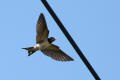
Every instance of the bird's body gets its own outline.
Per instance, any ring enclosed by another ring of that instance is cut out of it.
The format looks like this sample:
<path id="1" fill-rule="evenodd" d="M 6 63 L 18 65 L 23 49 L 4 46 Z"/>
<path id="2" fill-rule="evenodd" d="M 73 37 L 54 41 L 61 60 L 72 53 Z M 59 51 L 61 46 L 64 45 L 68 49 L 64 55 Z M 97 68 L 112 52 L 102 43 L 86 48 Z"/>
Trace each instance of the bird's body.
<path id="1" fill-rule="evenodd" d="M 39 50 L 41 50 L 48 46 L 49 44 L 50 43 L 46 40 L 47 41 L 43 41 L 42 43 L 40 43 L 37 44 L 33 47 Z"/>
<path id="2" fill-rule="evenodd" d="M 34 47 L 22 48 L 23 49 L 29 50 L 28 51 L 28 56 L 32 55 L 33 53 L 39 50 L 40 50 L 46 55 L 58 61 L 72 61 L 73 59 L 67 55 L 57 46 L 51 43 L 56 40 L 54 39 L 56 38 L 52 37 L 48 38 L 49 32 L 49 30 L 48 30 L 46 22 L 43 14 L 41 14 L 38 20 L 36 27 L 36 33 L 37 31 L 36 40 L 36 45 Z"/>

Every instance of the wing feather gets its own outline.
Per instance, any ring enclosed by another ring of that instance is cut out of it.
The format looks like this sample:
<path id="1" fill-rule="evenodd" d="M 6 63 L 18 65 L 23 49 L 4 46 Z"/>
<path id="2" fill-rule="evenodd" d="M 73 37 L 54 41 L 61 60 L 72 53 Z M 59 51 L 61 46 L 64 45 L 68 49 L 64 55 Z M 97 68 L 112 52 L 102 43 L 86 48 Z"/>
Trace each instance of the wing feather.
<path id="1" fill-rule="evenodd" d="M 49 47 L 48 47 L 43 50 L 41 50 L 44 54 L 52 58 L 53 59 L 57 60 L 58 61 L 73 61 L 73 59 L 62 51 L 63 50 L 60 50 L 58 46 L 51 44 L 50 43 Z"/>
<path id="2" fill-rule="evenodd" d="M 37 31 L 36 39 L 36 43 L 41 43 L 39 42 L 43 41 L 48 38 L 49 31 L 47 27 L 47 26 L 44 15 L 41 13 L 38 20 L 36 27 L 36 33 Z"/>

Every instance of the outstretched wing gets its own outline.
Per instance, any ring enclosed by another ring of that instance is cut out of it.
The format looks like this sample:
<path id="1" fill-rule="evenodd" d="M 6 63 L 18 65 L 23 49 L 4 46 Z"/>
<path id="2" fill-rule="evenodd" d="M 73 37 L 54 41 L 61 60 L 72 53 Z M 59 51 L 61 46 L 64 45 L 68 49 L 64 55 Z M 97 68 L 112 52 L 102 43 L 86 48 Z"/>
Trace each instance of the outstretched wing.
<path id="1" fill-rule="evenodd" d="M 36 43 L 39 43 L 43 41 L 48 38 L 49 31 L 48 30 L 47 26 L 44 15 L 41 13 L 38 20 L 36 27 L 36 33 L 37 31 L 36 39 Z"/>
<path id="2" fill-rule="evenodd" d="M 49 47 L 48 47 L 43 50 L 41 50 L 44 54 L 58 61 L 73 61 L 73 59 L 62 51 L 63 50 L 60 50 L 58 46 L 51 44 L 49 44 Z"/>

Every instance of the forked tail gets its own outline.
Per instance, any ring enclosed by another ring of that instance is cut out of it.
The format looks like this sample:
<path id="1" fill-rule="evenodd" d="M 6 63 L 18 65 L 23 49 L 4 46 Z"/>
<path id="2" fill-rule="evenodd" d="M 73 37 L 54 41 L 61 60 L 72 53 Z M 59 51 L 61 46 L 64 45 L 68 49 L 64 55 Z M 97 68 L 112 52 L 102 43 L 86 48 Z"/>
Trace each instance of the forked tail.
<path id="1" fill-rule="evenodd" d="M 32 55 L 35 51 L 36 52 L 37 51 L 33 48 L 35 47 L 29 47 L 27 48 L 21 48 L 27 50 L 28 50 L 28 56 Z"/>

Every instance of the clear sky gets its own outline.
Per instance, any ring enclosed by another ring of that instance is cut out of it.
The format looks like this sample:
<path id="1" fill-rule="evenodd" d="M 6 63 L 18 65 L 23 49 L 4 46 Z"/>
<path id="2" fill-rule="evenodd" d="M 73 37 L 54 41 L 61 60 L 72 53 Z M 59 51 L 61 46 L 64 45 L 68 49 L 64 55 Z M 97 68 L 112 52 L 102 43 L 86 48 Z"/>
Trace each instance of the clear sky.
<path id="1" fill-rule="evenodd" d="M 84 64 L 70 44 L 57 25 L 46 9 L 43 5 L 40 0 L 1 0 L 0 3 L 0 51 L 0 80 L 94 80 L 93 76 L 90 73 Z M 65 26 L 86 57 L 92 65 L 102 80 L 120 80 L 120 24 L 120 1 L 118 0 L 48 0 L 49 3 L 54 10 L 57 15 Z M 40 14 L 40 13 L 44 13 L 47 23 L 48 27 L 50 31 L 50 35 L 48 36 L 52 36 L 56 38 L 56 40 L 53 44 L 59 45 L 61 49 L 74 59 L 74 61 L 72 62 L 58 62 L 44 55 L 39 51 L 29 57 L 27 55 L 27 51 L 21 49 L 21 48 L 26 47 L 33 46 L 35 45 L 36 29 L 36 23 Z"/>

